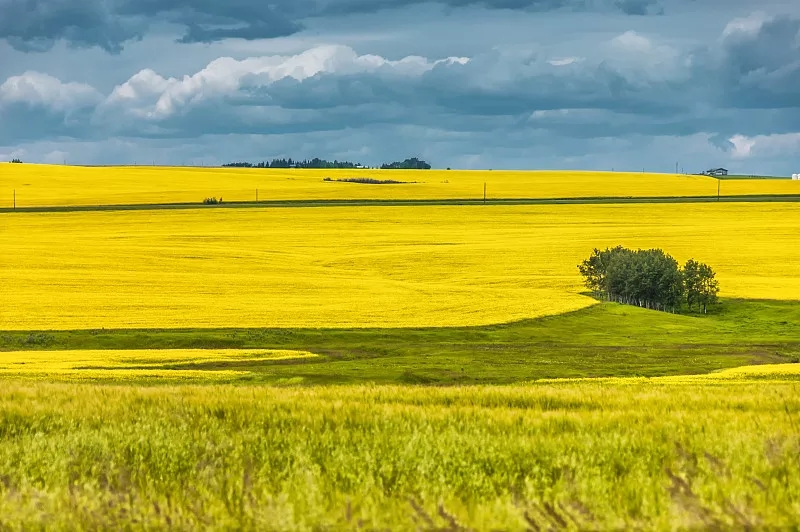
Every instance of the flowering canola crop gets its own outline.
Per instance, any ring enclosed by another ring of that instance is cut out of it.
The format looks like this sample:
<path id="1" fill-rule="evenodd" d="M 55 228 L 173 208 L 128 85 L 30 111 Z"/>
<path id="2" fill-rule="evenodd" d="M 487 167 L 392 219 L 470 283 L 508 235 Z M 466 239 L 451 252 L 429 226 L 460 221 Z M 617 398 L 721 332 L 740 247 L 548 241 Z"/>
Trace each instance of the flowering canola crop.
<path id="1" fill-rule="evenodd" d="M 692 204 L 372 207 L 348 208 L 207 209 L 101 212 L 0 214 L 0 284 L 3 288 L 0 330 L 180 327 L 387 327 L 479 325 L 506 322 L 580 309 L 595 302 L 584 294 L 576 266 L 596 246 L 661 247 L 681 261 L 692 257 L 710 264 L 718 273 L 723 297 L 800 299 L 800 209 L 790 203 Z"/>
<path id="2" fill-rule="evenodd" d="M 0 352 L 0 377 L 59 379 L 108 379 L 117 381 L 135 378 L 188 380 L 192 379 L 213 380 L 224 379 L 247 374 L 247 371 L 223 369 L 229 364 L 244 365 L 276 361 L 297 360 L 317 357 L 318 355 L 303 351 L 251 349 L 182 349 L 144 350 L 77 350 Z"/>
<path id="3" fill-rule="evenodd" d="M 718 191 L 723 195 L 800 194 L 800 182 L 787 179 L 719 180 L 703 176 L 669 174 L 571 171 L 475 171 L 331 170 L 137 167 L 82 167 L 18 164 L 0 164 L 0 207 L 11 207 L 16 199 L 17 207 L 128 204 L 199 203 L 208 197 L 220 197 L 225 201 L 286 200 L 343 199 L 475 199 L 483 198 L 485 182 L 487 198 L 651 197 L 656 196 L 717 196 Z M 406 184 L 380 185 L 336 181 L 336 179 L 365 178 L 400 181 Z"/>

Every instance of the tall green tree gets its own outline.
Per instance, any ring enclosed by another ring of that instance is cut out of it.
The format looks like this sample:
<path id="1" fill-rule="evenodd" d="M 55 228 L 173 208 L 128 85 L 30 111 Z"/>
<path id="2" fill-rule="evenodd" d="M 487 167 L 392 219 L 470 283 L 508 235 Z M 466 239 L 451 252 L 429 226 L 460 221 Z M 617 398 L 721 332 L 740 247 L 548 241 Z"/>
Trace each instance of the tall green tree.
<path id="1" fill-rule="evenodd" d="M 591 256 L 577 266 L 586 286 L 593 291 L 596 296 L 621 303 L 640 306 L 644 308 L 675 312 L 680 309 L 684 300 L 691 311 L 696 306 L 704 312 L 717 301 L 719 286 L 713 271 L 709 266 L 693 260 L 688 261 L 683 270 L 674 258 L 660 249 L 632 250 L 619 246 L 603 250 L 593 249 Z"/>
<path id="2" fill-rule="evenodd" d="M 692 311 L 695 305 L 699 305 L 701 288 L 700 273 L 700 268 L 701 264 L 693 259 L 689 259 L 685 264 L 683 268 L 684 298 L 689 311 Z"/>
<path id="3" fill-rule="evenodd" d="M 684 265 L 684 290 L 686 302 L 690 312 L 696 305 L 703 313 L 707 313 L 709 307 L 717 303 L 718 299 L 719 283 L 716 279 L 716 275 L 712 268 L 706 264 L 691 259 Z"/>

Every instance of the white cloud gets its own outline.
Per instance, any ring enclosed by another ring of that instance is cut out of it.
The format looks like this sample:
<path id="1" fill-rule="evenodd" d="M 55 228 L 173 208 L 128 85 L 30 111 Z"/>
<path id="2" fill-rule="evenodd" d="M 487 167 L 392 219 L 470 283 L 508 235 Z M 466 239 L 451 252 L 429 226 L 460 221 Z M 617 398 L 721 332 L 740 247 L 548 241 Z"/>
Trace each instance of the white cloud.
<path id="1" fill-rule="evenodd" d="M 532 113 L 529 118 L 532 120 L 544 119 L 554 117 L 562 117 L 570 114 L 571 109 L 556 109 L 552 110 L 537 110 Z"/>
<path id="2" fill-rule="evenodd" d="M 643 83 L 650 81 L 668 81 L 685 80 L 690 76 L 693 58 L 691 54 L 673 47 L 659 42 L 633 31 L 628 31 L 611 39 L 606 54 L 608 64 L 613 65 L 616 70 L 625 74 L 632 80 Z"/>
<path id="3" fill-rule="evenodd" d="M 736 158 L 746 158 L 750 156 L 756 141 L 752 138 L 740 135 L 735 135 L 729 139 L 733 147 L 732 152 L 732 156 Z"/>
<path id="4" fill-rule="evenodd" d="M 646 37 L 634 31 L 628 31 L 613 38 L 611 41 L 612 46 L 628 51 L 643 52 L 650 52 L 653 48 L 652 42 Z"/>
<path id="5" fill-rule="evenodd" d="M 0 86 L 0 104 L 23 104 L 46 107 L 57 111 L 66 112 L 71 110 L 92 107 L 102 100 L 102 95 L 94 88 L 86 84 L 71 82 L 65 83 L 50 75 L 33 71 L 28 71 L 21 75 L 10 77 Z"/>
<path id="6" fill-rule="evenodd" d="M 753 35 L 757 34 L 763 25 L 768 19 L 767 15 L 762 12 L 755 12 L 746 17 L 733 19 L 726 26 L 721 35 L 721 39 L 725 39 L 733 35 L 738 34 Z"/>
<path id="7" fill-rule="evenodd" d="M 218 96 L 231 95 L 243 88 L 267 86 L 285 78 L 302 81 L 321 74 L 334 74 L 343 75 L 370 72 L 383 72 L 394 75 L 407 76 L 418 76 L 441 64 L 465 64 L 470 59 L 461 57 L 451 57 L 434 61 L 418 56 L 409 56 L 394 62 L 377 55 L 358 55 L 351 47 L 336 45 L 322 45 L 293 56 L 271 55 L 238 60 L 228 57 L 215 59 L 197 73 L 179 78 L 165 78 L 148 69 L 140 71 L 126 82 L 116 87 L 100 108 L 102 112 L 120 106 L 130 113 L 143 118 L 160 119 L 170 117 L 191 104 Z"/>
<path id="8" fill-rule="evenodd" d="M 609 118 L 610 112 L 593 109 L 569 108 L 561 108 L 563 109 L 537 110 L 530 115 L 529 120 L 534 121 L 557 119 L 569 119 L 587 121 L 595 121 Z"/>
<path id="9" fill-rule="evenodd" d="M 765 135 L 761 135 L 750 137 L 739 135 L 732 136 L 729 140 L 733 144 L 732 155 L 736 158 L 744 159 L 753 156 L 760 156 L 758 157 L 789 155 L 800 152 L 800 132 L 794 133 Z"/>
<path id="10" fill-rule="evenodd" d="M 566 58 L 561 58 L 548 60 L 548 63 L 553 66 L 566 66 L 582 61 L 582 58 L 576 57 L 564 57 Z"/>

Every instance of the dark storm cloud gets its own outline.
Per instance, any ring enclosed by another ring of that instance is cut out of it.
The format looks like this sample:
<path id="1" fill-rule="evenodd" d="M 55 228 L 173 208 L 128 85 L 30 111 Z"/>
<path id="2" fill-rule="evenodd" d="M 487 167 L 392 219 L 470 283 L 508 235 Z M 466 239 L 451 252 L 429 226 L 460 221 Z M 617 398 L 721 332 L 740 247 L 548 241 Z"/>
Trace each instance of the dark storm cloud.
<path id="1" fill-rule="evenodd" d="M 0 38 L 4 38 L 16 49 L 28 51 L 46 51 L 60 39 L 76 47 L 97 46 L 111 53 L 118 53 L 127 41 L 144 38 L 154 22 L 169 22 L 186 28 L 181 42 L 212 42 L 232 38 L 251 40 L 275 38 L 295 34 L 304 28 L 303 21 L 310 17 L 325 17 L 372 13 L 390 9 L 400 9 L 415 5 L 434 4 L 453 8 L 478 7 L 489 9 L 520 10 L 537 12 L 557 10 L 583 11 L 588 10 L 606 11 L 612 9 L 636 16 L 661 12 L 657 0 L 281 0 L 268 1 L 252 0 L 0 0 Z"/>
<path id="2" fill-rule="evenodd" d="M 617 0 L 616 5 L 621 11 L 629 15 L 638 15 L 640 16 L 652 14 L 663 14 L 664 10 L 657 0 Z"/>
<path id="3" fill-rule="evenodd" d="M 467 62 L 447 61 L 431 64 L 416 75 L 403 75 L 399 66 L 386 65 L 367 71 L 349 72 L 347 61 L 357 62 L 356 58 L 343 59 L 338 71 L 323 71 L 301 80 L 287 77 L 268 83 L 244 75 L 237 91 L 176 110 L 161 124 L 170 135 L 185 135 L 192 131 L 234 132 L 243 134 L 308 132 L 367 128 L 374 125 L 403 124 L 474 134 L 497 130 L 543 130 L 568 138 L 585 139 L 634 135 L 660 136 L 669 135 L 685 136 L 711 131 L 720 136 L 792 133 L 800 122 L 800 105 L 778 108 L 776 94 L 797 95 L 788 83 L 796 73 L 798 20 L 782 17 L 740 29 L 732 23 L 718 46 L 682 51 L 664 48 L 638 35 L 624 35 L 606 59 L 553 62 L 539 52 L 497 49 L 475 56 Z M 756 97 L 753 86 L 768 92 Z"/>
<path id="4" fill-rule="evenodd" d="M 248 40 L 273 38 L 291 35 L 300 31 L 303 27 L 301 23 L 291 18 L 312 7 L 313 3 L 307 0 L 279 0 L 275 3 L 251 0 L 227 0 L 223 2 L 214 0 L 108 0 L 120 15 L 150 20 L 154 18 L 162 17 L 166 20 L 186 27 L 186 34 L 179 40 L 184 43 L 193 42 L 212 42 L 230 38 L 239 38 Z"/>
<path id="5" fill-rule="evenodd" d="M 114 6 L 105 0 L 0 0 L 0 38 L 4 38 L 17 49 L 29 51 L 43 51 L 51 48 L 57 40 L 62 39 L 75 46 L 82 47 L 98 46 L 110 52 L 117 52 L 121 49 L 122 43 L 142 35 L 143 27 L 135 21 L 121 18 L 114 10 Z"/>
<path id="6" fill-rule="evenodd" d="M 533 129 L 550 131 L 575 138 L 631 135 L 690 135 L 711 130 L 722 137 L 737 134 L 790 133 L 798 126 L 800 103 L 791 106 L 798 69 L 797 38 L 800 22 L 787 16 L 763 21 L 739 21 L 728 26 L 718 46 L 681 51 L 660 45 L 637 34 L 627 33 L 614 39 L 605 56 L 591 60 L 576 58 L 554 61 L 539 51 L 497 48 L 464 61 L 419 59 L 408 62 L 392 62 L 376 57 L 360 56 L 347 47 L 322 47 L 294 57 L 215 61 L 192 78 L 166 79 L 151 71 L 140 72 L 96 110 L 90 130 L 112 135 L 190 139 L 205 134 L 283 134 L 363 128 L 378 124 L 410 124 L 459 132 L 483 132 L 498 129 Z M 308 74 L 295 79 L 286 72 L 309 68 Z M 65 92 L 48 81 L 48 95 Z"/>
<path id="7" fill-rule="evenodd" d="M 0 108 L 0 123 L 13 124 L 13 128 L 0 127 L 0 146 L 44 139 L 68 138 L 77 139 L 93 138 L 93 133 L 86 130 L 92 115 L 91 110 L 83 109 L 67 112 L 60 110 L 18 103 Z"/>
<path id="8" fill-rule="evenodd" d="M 478 6 L 490 9 L 523 10 L 534 11 L 547 11 L 563 9 L 578 10 L 589 10 L 594 4 L 587 0 L 318 0 L 316 8 L 316 14 L 338 14 L 373 13 L 383 10 L 422 4 L 438 4 L 454 8 Z"/>
<path id="9" fill-rule="evenodd" d="M 320 75 L 302 81 L 286 78 L 268 86 L 249 88 L 250 103 L 268 103 L 288 109 L 325 109 L 369 103 L 391 102 L 401 105 L 410 112 L 417 108 L 435 107 L 453 115 L 484 116 L 526 116 L 534 111 L 570 108 L 599 109 L 644 115 L 669 115 L 688 109 L 685 94 L 676 93 L 668 83 L 655 82 L 641 88 L 635 82 L 606 64 L 580 66 L 573 68 L 555 67 L 543 61 L 538 67 L 512 79 L 498 79 L 484 66 L 497 63 L 498 55 L 491 53 L 476 58 L 466 64 L 441 64 L 419 77 L 405 77 L 387 76 L 375 73 L 334 76 Z M 507 70 L 525 71 L 525 65 L 508 61 Z"/>
<path id="10" fill-rule="evenodd" d="M 44 51 L 50 49 L 59 39 L 78 47 L 97 46 L 111 53 L 118 53 L 126 42 L 145 36 L 154 22 L 170 22 L 187 28 L 181 42 L 208 42 L 231 38 L 256 39 L 281 37 L 293 34 L 303 29 L 301 23 L 287 17 L 303 15 L 304 10 L 313 9 L 313 3 L 300 0 L 278 0 L 277 5 L 256 0 L 228 0 L 224 2 L 204 0 L 0 0 L 0 38 L 4 38 L 17 49 L 28 51 Z"/>
<path id="11" fill-rule="evenodd" d="M 740 28 L 733 22 L 723 40 L 723 57 L 718 71 L 723 80 L 723 85 L 727 105 L 748 108 L 785 108 L 800 107 L 800 19 L 784 16 L 764 21 L 758 26 L 749 26 L 748 21 L 741 21 Z"/>
<path id="12" fill-rule="evenodd" d="M 229 38 L 236 38 L 250 40 L 286 36 L 296 33 L 301 27 L 298 23 L 283 19 L 266 23 L 260 22 L 253 23 L 238 27 L 212 26 L 193 24 L 188 25 L 185 35 L 178 41 L 182 43 L 189 43 L 198 42 L 207 43 L 214 42 Z"/>

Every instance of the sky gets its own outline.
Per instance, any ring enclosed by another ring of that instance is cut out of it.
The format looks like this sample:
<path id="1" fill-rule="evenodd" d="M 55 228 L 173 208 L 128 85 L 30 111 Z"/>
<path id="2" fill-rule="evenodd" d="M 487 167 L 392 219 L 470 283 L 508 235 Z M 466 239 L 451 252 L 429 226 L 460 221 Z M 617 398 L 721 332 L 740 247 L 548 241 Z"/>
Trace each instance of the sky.
<path id="1" fill-rule="evenodd" d="M 0 160 L 77 164 L 217 165 L 233 161 L 259 161 L 276 157 L 340 159 L 371 165 L 418 156 L 437 168 L 494 169 L 587 169 L 693 173 L 720 166 L 740 174 L 785 175 L 800 172 L 800 2 L 789 0 L 242 0 L 0 0 Z"/>

